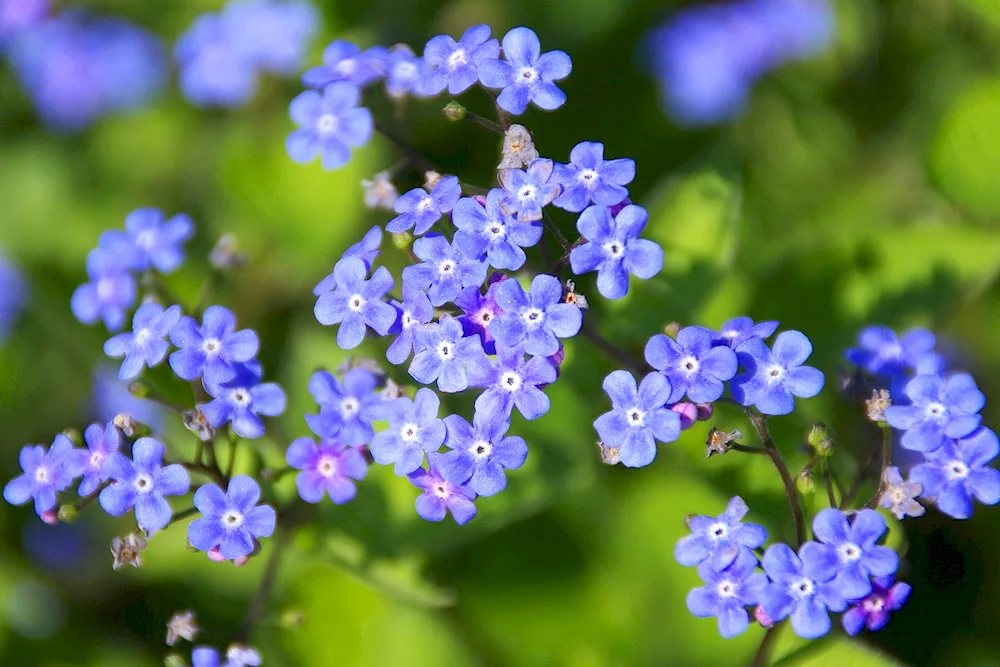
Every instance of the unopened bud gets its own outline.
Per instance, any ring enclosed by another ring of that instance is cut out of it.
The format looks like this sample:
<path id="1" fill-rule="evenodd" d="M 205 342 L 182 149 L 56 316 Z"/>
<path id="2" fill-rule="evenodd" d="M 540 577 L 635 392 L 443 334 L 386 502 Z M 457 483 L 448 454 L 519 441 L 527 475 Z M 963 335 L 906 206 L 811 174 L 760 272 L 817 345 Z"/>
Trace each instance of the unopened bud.
<path id="1" fill-rule="evenodd" d="M 76 519 L 78 512 L 77 508 L 71 504 L 65 504 L 61 506 L 60 505 L 57 516 L 59 520 L 64 523 L 71 523 Z"/>
<path id="2" fill-rule="evenodd" d="M 807 436 L 807 442 L 817 455 L 824 457 L 828 457 L 832 454 L 833 448 L 833 441 L 826 426 L 820 422 L 812 426 Z"/>
<path id="3" fill-rule="evenodd" d="M 150 395 L 149 387 L 142 383 L 143 382 L 130 382 L 128 386 L 128 391 L 133 397 L 141 399 L 147 399 Z"/>
<path id="4" fill-rule="evenodd" d="M 664 326 L 663 330 L 666 335 L 671 338 L 676 338 L 677 334 L 682 326 L 676 322 L 671 322 Z"/>
<path id="5" fill-rule="evenodd" d="M 761 606 L 757 606 L 754 610 L 754 618 L 762 627 L 769 628 L 773 626 L 774 622 L 766 613 Z"/>
<path id="6" fill-rule="evenodd" d="M 57 525 L 59 522 L 58 514 L 56 510 L 48 510 L 43 512 L 39 515 L 40 519 L 46 524 L 51 525 Z"/>
<path id="7" fill-rule="evenodd" d="M 400 232 L 391 234 L 393 245 L 400 250 L 406 250 L 412 246 L 413 242 L 413 235 L 408 232 Z"/>
<path id="8" fill-rule="evenodd" d="M 872 395 L 865 403 L 867 418 L 878 424 L 885 424 L 885 412 L 892 404 L 890 392 L 885 389 L 877 389 L 872 391 Z"/>
<path id="9" fill-rule="evenodd" d="M 442 109 L 446 117 L 453 121 L 458 121 L 463 120 L 466 116 L 466 108 L 460 103 L 455 100 L 452 100 Z"/>
<path id="10" fill-rule="evenodd" d="M 800 494 L 804 496 L 810 496 L 815 493 L 816 487 L 815 479 L 811 471 L 803 471 L 796 479 L 796 486 Z"/>
<path id="11" fill-rule="evenodd" d="M 280 621 L 281 626 L 287 629 L 296 629 L 300 627 L 304 621 L 304 615 L 300 610 L 294 609 L 288 609 L 282 615 Z"/>
<path id="12" fill-rule="evenodd" d="M 188 663 L 182 655 L 174 653 L 171 653 L 164 657 L 164 667 L 188 667 Z"/>

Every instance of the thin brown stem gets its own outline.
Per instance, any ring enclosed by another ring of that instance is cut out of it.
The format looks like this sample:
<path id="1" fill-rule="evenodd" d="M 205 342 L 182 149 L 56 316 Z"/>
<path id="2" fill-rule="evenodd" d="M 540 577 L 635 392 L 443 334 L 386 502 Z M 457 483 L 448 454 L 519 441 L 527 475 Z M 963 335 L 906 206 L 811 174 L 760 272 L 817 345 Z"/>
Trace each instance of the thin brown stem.
<path id="1" fill-rule="evenodd" d="M 750 664 L 750 667 L 764 667 L 770 663 L 770 655 L 779 632 L 781 625 L 777 624 L 768 628 Z"/>
<path id="2" fill-rule="evenodd" d="M 464 116 L 464 118 L 481 126 L 494 133 L 504 135 L 505 133 L 504 127 L 497 123 L 473 112 L 466 110 Z"/>
<path id="3" fill-rule="evenodd" d="M 785 489 L 787 499 L 790 507 L 795 528 L 797 541 L 796 548 L 805 542 L 805 522 L 794 481 L 785 462 L 776 447 L 767 425 L 766 418 L 757 411 L 751 407 L 746 407 L 744 411 L 761 440 L 767 453 L 771 459 L 780 476 Z"/>
<path id="4" fill-rule="evenodd" d="M 726 446 L 730 449 L 746 453 L 755 454 L 768 454 L 767 450 L 761 447 L 747 446 L 736 443 L 730 443 Z"/>
<path id="5" fill-rule="evenodd" d="M 585 316 L 581 330 L 582 335 L 596 346 L 614 358 L 619 362 L 627 366 L 641 375 L 645 374 L 647 370 L 644 361 L 620 349 L 607 340 L 590 324 L 589 320 Z"/>
<path id="6" fill-rule="evenodd" d="M 548 213 L 543 210 L 542 217 L 543 223 L 552 233 L 556 238 L 562 248 L 564 256 L 568 256 L 572 248 L 572 247 L 567 239 L 553 222 L 549 216 Z"/>
<path id="7" fill-rule="evenodd" d="M 167 525 L 168 527 L 173 524 L 197 513 L 198 509 L 195 507 L 191 507 L 182 511 L 174 513 L 171 518 Z"/>
<path id="8" fill-rule="evenodd" d="M 840 509 L 844 509 L 848 507 L 857 495 L 865 481 L 868 477 L 880 454 L 880 447 L 874 448 L 870 457 L 866 464 L 858 473 L 852 483 L 847 493 L 841 498 Z"/>

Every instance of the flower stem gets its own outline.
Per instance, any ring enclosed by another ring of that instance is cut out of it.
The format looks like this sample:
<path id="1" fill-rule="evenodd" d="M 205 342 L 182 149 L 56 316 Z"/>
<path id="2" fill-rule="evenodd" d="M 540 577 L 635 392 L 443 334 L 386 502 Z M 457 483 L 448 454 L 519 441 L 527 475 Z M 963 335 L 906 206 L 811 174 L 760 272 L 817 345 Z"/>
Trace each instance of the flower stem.
<path id="1" fill-rule="evenodd" d="M 751 667 L 765 667 L 769 662 L 770 654 L 777 637 L 782 624 L 778 623 L 768 628 L 755 655 L 750 663 Z"/>
<path id="2" fill-rule="evenodd" d="M 271 542 L 271 552 L 264 572 L 248 608 L 242 625 L 236 637 L 238 641 L 244 642 L 248 641 L 254 625 L 263 618 L 267 603 L 276 582 L 281 557 L 287 543 L 286 535 L 287 529 L 279 528 Z"/>
<path id="3" fill-rule="evenodd" d="M 882 430 L 881 454 L 881 466 L 878 481 L 878 485 L 875 494 L 865 505 L 866 508 L 873 509 L 877 506 L 885 486 L 884 479 L 886 469 L 890 466 L 891 462 L 892 446 L 892 429 L 888 424 L 883 422 L 880 426 Z"/>
<path id="4" fill-rule="evenodd" d="M 797 541 L 796 548 L 805 541 L 805 524 L 794 481 L 780 453 L 774 443 L 768 427 L 766 418 L 757 411 L 751 407 L 745 407 L 744 411 L 762 441 L 764 448 L 778 472 L 784 485 L 787 499 L 790 507 L 795 528 Z"/>

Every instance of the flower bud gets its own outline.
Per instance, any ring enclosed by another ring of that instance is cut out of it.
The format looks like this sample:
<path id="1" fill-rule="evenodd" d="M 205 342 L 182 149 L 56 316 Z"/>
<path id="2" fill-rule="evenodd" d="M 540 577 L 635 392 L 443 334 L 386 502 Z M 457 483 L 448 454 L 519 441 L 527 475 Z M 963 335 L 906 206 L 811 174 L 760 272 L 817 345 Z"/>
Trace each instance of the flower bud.
<path id="1" fill-rule="evenodd" d="M 816 485 L 814 476 L 811 471 L 804 471 L 796 477 L 796 486 L 800 494 L 804 496 L 810 496 L 816 492 Z"/>
<path id="2" fill-rule="evenodd" d="M 412 234 L 408 232 L 401 232 L 397 233 L 392 233 L 392 239 L 393 245 L 400 250 L 405 250 L 411 247 L 414 239 Z"/>
<path id="3" fill-rule="evenodd" d="M 147 399 L 150 395 L 149 387 L 141 382 L 136 381 L 134 382 L 130 382 L 128 386 L 128 391 L 133 397 L 141 399 Z"/>
<path id="4" fill-rule="evenodd" d="M 832 454 L 833 448 L 833 440 L 830 438 L 828 430 L 825 425 L 818 423 L 813 425 L 807 436 L 807 442 L 817 455 L 824 457 L 828 457 Z"/>
<path id="5" fill-rule="evenodd" d="M 453 121 L 462 121 L 466 116 L 466 109 L 462 104 L 455 100 L 451 100 L 443 109 L 443 112 L 447 118 Z"/>
<path id="6" fill-rule="evenodd" d="M 54 510 L 50 510 L 43 512 L 39 515 L 41 520 L 45 523 L 49 525 L 57 525 L 59 522 L 58 513 Z"/>
<path id="7" fill-rule="evenodd" d="M 665 325 L 663 331 L 665 335 L 672 339 L 675 339 L 681 327 L 680 323 L 672 322 Z"/>
<path id="8" fill-rule="evenodd" d="M 77 508 L 71 504 L 67 503 L 59 507 L 57 516 L 59 520 L 64 523 L 71 523 L 76 519 L 78 512 Z"/>

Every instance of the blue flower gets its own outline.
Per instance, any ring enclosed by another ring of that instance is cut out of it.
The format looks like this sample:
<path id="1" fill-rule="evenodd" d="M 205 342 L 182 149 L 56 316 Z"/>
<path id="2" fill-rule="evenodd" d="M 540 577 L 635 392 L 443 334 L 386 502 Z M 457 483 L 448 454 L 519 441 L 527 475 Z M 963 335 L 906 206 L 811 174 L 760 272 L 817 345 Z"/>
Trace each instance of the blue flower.
<path id="1" fill-rule="evenodd" d="M 509 31 L 503 39 L 503 53 L 506 60 L 491 59 L 480 61 L 478 76 L 483 85 L 489 88 L 503 88 L 497 99 L 497 105 L 514 115 L 525 113 L 529 100 L 541 109 L 552 110 L 562 106 L 567 96 L 553 82 L 567 77 L 572 70 L 571 58 L 564 51 L 551 51 L 540 55 L 540 42 L 535 32 L 525 27 L 518 27 Z"/>
<path id="2" fill-rule="evenodd" d="M 476 508 L 473 502 L 477 494 L 466 484 L 457 484 L 447 481 L 440 473 L 443 455 L 438 453 L 429 453 L 427 457 L 428 463 L 427 469 L 419 469 L 407 476 L 411 483 L 425 491 L 415 500 L 416 512 L 424 519 L 430 521 L 442 521 L 445 517 L 449 510 L 458 525 L 463 525 L 476 516 Z"/>
<path id="3" fill-rule="evenodd" d="M 467 257 L 481 258 L 485 253 L 488 264 L 498 269 L 515 270 L 520 269 L 526 261 L 526 256 L 522 248 L 533 246 L 538 243 L 542 235 L 542 226 L 537 222 L 520 222 L 504 208 L 505 191 L 494 188 L 487 193 L 485 206 L 476 198 L 461 198 L 455 206 L 452 218 L 457 229 L 453 241 Z"/>
<path id="4" fill-rule="evenodd" d="M 7 339 L 28 297 L 29 290 L 27 282 L 18 269 L 0 253 L 0 282 L 4 287 L 0 294 L 0 345 Z"/>
<path id="5" fill-rule="evenodd" d="M 539 356 L 551 356 L 560 350 L 557 338 L 570 338 L 578 333 L 582 325 L 582 311 L 575 305 L 563 302 L 562 284 L 552 275 L 538 274 L 534 279 L 527 295 L 517 280 L 507 280 L 497 284 L 494 290 L 494 298 L 504 313 L 492 320 L 489 330 L 497 341 L 509 347 L 523 342 L 525 353 Z"/>
<path id="6" fill-rule="evenodd" d="M 127 380 L 138 376 L 147 365 L 151 368 L 162 362 L 169 348 L 166 338 L 181 318 L 180 306 L 175 305 L 165 310 L 162 306 L 156 303 L 145 303 L 137 309 L 133 318 L 133 332 L 118 334 L 107 341 L 104 346 L 104 353 L 111 357 L 125 357 L 119 372 L 119 379 Z"/>
<path id="7" fill-rule="evenodd" d="M 904 606 L 912 590 L 910 585 L 903 582 L 894 582 L 894 576 L 873 578 L 873 590 L 869 595 L 855 604 L 845 611 L 842 617 L 842 624 L 848 635 L 855 636 L 866 628 L 870 631 L 875 632 L 881 629 L 888 623 L 890 612 L 897 611 Z"/>
<path id="8" fill-rule="evenodd" d="M 554 205 L 570 212 L 581 212 L 591 203 L 604 206 L 611 206 L 621 203 L 628 195 L 628 190 L 624 187 L 635 178 L 635 161 L 630 158 L 603 160 L 604 144 L 597 142 L 581 142 L 572 149 L 569 164 L 555 164 L 553 181 L 562 186 L 562 193 L 553 201 Z"/>
<path id="9" fill-rule="evenodd" d="M 725 638 L 731 638 L 743 633 L 749 626 L 749 615 L 745 606 L 757 604 L 768 583 L 767 577 L 761 572 L 755 572 L 758 563 L 755 555 L 751 551 L 743 550 L 731 565 L 723 570 L 716 570 L 707 561 L 697 568 L 699 575 L 707 585 L 689 592 L 686 602 L 689 610 L 695 616 L 701 618 L 716 617 L 720 635 Z"/>
<path id="10" fill-rule="evenodd" d="M 12 505 L 21 505 L 33 498 L 35 510 L 39 516 L 55 508 L 57 501 L 57 493 L 68 488 L 81 472 L 78 457 L 70 440 L 63 435 L 57 435 L 48 451 L 43 446 L 25 446 L 20 450 L 19 461 L 23 474 L 13 479 L 4 487 L 3 498 Z"/>
<path id="11" fill-rule="evenodd" d="M 725 388 L 724 382 L 733 378 L 738 368 L 737 355 L 727 346 L 712 346 L 712 332 L 702 327 L 692 326 L 679 330 L 675 340 L 659 333 L 648 340 L 645 350 L 645 358 L 650 365 L 664 374 L 673 389 L 667 403 L 676 403 L 686 395 L 693 403 L 709 403 L 721 398 Z"/>
<path id="12" fill-rule="evenodd" d="M 848 360 L 872 374 L 893 377 L 915 370 L 923 357 L 934 352 L 936 339 L 933 333 L 923 328 L 913 328 L 900 337 L 890 328 L 883 326 L 870 326 L 861 330 L 858 336 L 858 347 L 849 349 L 846 354 Z"/>
<path id="13" fill-rule="evenodd" d="M 731 385 L 732 396 L 743 406 L 755 405 L 762 413 L 769 415 L 782 415 L 790 413 L 794 407 L 794 396 L 809 398 L 818 394 L 825 382 L 822 372 L 812 367 L 802 365 L 812 352 L 812 345 L 806 336 L 797 331 L 785 331 L 778 335 L 771 351 L 759 337 L 746 340 L 737 352 L 740 362 L 748 371 L 735 377 Z"/>
<path id="14" fill-rule="evenodd" d="M 76 467 L 83 476 L 78 492 L 81 497 L 91 494 L 104 482 L 109 478 L 109 464 L 112 454 L 119 451 L 121 439 L 118 429 L 112 423 L 108 423 L 103 427 L 99 424 L 92 424 L 85 429 L 84 438 L 89 449 L 73 451 L 78 458 Z"/>
<path id="15" fill-rule="evenodd" d="M 318 435 L 329 438 L 336 438 L 356 447 L 370 442 L 374 434 L 372 422 L 383 419 L 385 415 L 384 400 L 374 393 L 378 381 L 373 373 L 363 368 L 353 368 L 344 374 L 343 383 L 327 371 L 318 371 L 311 377 L 308 388 L 320 407 L 320 415 L 306 415 L 305 418 L 311 429 Z"/>
<path id="16" fill-rule="evenodd" d="M 171 342 L 180 349 L 170 355 L 169 365 L 181 379 L 191 381 L 203 376 L 205 384 L 219 384 L 235 377 L 238 365 L 251 361 L 257 353 L 260 341 L 254 331 L 247 329 L 236 331 L 236 318 L 230 310 L 222 306 L 212 305 L 204 311 L 201 328 L 193 318 L 184 316 L 170 332 Z"/>
<path id="17" fill-rule="evenodd" d="M 402 233 L 413 227 L 413 233 L 419 236 L 424 234 L 445 214 L 453 210 L 461 195 L 461 187 L 456 176 L 445 176 L 436 183 L 430 193 L 421 188 L 415 188 L 405 193 L 396 200 L 393 208 L 399 215 L 386 224 L 386 230 L 392 233 Z"/>
<path id="18" fill-rule="evenodd" d="M 369 109 L 357 106 L 360 100 L 360 90 L 354 86 L 346 83 L 336 83 L 326 87 L 322 93 L 310 90 L 302 93 L 292 100 L 289 109 L 290 117 L 301 128 L 291 132 L 286 141 L 286 150 L 291 159 L 302 164 L 310 163 L 320 154 L 324 170 L 332 170 L 347 164 L 351 156 L 351 148 L 357 148 L 367 143 L 372 136 L 373 122 Z"/>
<path id="19" fill-rule="evenodd" d="M 655 457 L 656 449 L 654 439 L 666 443 L 674 441 L 679 437 L 681 429 L 680 414 L 664 406 L 671 392 L 670 382 L 660 373 L 651 373 L 644 378 L 637 390 L 635 378 L 627 371 L 619 370 L 611 373 L 604 380 L 603 387 L 612 400 L 613 410 L 598 417 L 594 424 L 604 446 L 620 448 L 620 460 L 626 467 L 642 467 L 650 464 Z"/>
<path id="20" fill-rule="evenodd" d="M 135 303 L 137 290 L 135 278 L 119 258 L 101 249 L 94 249 L 87 256 L 87 271 L 90 282 L 80 286 L 75 290 L 71 300 L 71 308 L 74 315 L 81 323 L 92 324 L 100 318 L 109 331 L 119 331 L 124 324 L 126 311 Z"/>
<path id="21" fill-rule="evenodd" d="M 837 612 L 843 611 L 848 604 L 832 581 L 837 571 L 837 559 L 829 559 L 823 549 L 814 549 L 820 545 L 809 541 L 801 548 L 798 556 L 787 544 L 774 544 L 765 551 L 762 561 L 763 568 L 772 582 L 760 593 L 759 602 L 765 614 L 775 623 L 791 616 L 792 629 L 800 637 L 811 639 L 821 637 L 829 632 L 831 624 L 827 609 Z"/>
<path id="22" fill-rule="evenodd" d="M 598 270 L 597 288 L 601 295 L 609 299 L 620 299 L 628 293 L 630 273 L 642 279 L 649 279 L 659 273 L 663 263 L 663 250 L 657 243 L 639 237 L 648 219 L 647 211 L 638 205 L 626 205 L 614 218 L 607 207 L 595 205 L 587 208 L 578 218 L 577 228 L 587 241 L 570 252 L 570 263 L 574 274 L 578 275 Z"/>
<path id="23" fill-rule="evenodd" d="M 898 556 L 892 549 L 876 544 L 888 529 L 884 518 L 875 510 L 863 509 L 856 513 L 850 524 L 842 511 L 835 508 L 827 508 L 817 513 L 813 521 L 813 533 L 828 553 L 828 558 L 834 558 L 839 562 L 837 575 L 832 584 L 838 587 L 841 594 L 847 600 L 862 598 L 872 592 L 871 577 L 887 576 L 895 573 L 899 564 Z"/>
<path id="24" fill-rule="evenodd" d="M 442 316 L 438 323 L 420 326 L 415 330 L 414 357 L 409 368 L 409 373 L 414 379 L 423 384 L 429 384 L 436 381 L 440 391 L 448 393 L 463 392 L 469 385 L 466 367 L 484 355 L 478 335 L 465 336 L 462 325 L 456 319 L 449 316 Z"/>
<path id="25" fill-rule="evenodd" d="M 284 75 L 291 75 L 298 71 L 320 23 L 319 13 L 312 3 L 305 1 L 251 0 L 242 0 L 235 2 L 229 2 L 222 11 L 222 16 L 228 27 L 227 40 L 235 51 L 255 67 Z"/>
<path id="26" fill-rule="evenodd" d="M 923 487 L 922 497 L 933 499 L 942 512 L 956 519 L 966 519 L 971 516 L 973 508 L 972 499 L 975 498 L 984 504 L 993 505 L 1000 502 L 1000 472 L 987 464 L 997 456 L 1000 446 L 995 432 L 982 426 L 970 435 L 957 440 L 948 440 L 938 449 L 926 454 L 927 461 L 912 468 L 910 472 L 910 481 L 920 483 Z"/>
<path id="27" fill-rule="evenodd" d="M 51 10 L 51 0 L 0 0 L 0 47 L 9 38 L 21 32 L 34 27 L 42 23 L 49 17 Z"/>
<path id="28" fill-rule="evenodd" d="M 197 647 L 192 653 L 192 667 L 258 667 L 263 663 L 259 653 L 254 649 L 234 644 L 227 650 L 225 663 L 220 663 L 221 658 L 215 649 L 208 647 Z"/>
<path id="29" fill-rule="evenodd" d="M 392 305 L 397 309 L 398 315 L 397 320 L 390 332 L 398 332 L 397 338 L 388 348 L 386 354 L 387 360 L 396 365 L 403 363 L 409 356 L 414 346 L 415 333 L 421 324 L 430 323 L 433 318 L 434 310 L 425 292 L 408 284 L 403 287 L 404 302 L 392 301 Z"/>
<path id="30" fill-rule="evenodd" d="M 469 27 L 458 42 L 448 35 L 439 35 L 428 41 L 425 47 L 423 56 L 429 70 L 423 83 L 424 92 L 429 95 L 435 95 L 447 88 L 451 95 L 459 94 L 475 84 L 478 78 L 478 68 L 485 61 L 498 58 L 499 52 L 499 42 L 495 39 L 490 39 L 490 27 L 486 24 Z"/>
<path id="31" fill-rule="evenodd" d="M 528 452 L 527 444 L 523 438 L 516 436 L 503 437 L 509 427 L 509 423 L 502 419 L 482 419 L 478 414 L 471 425 L 459 415 L 450 415 L 443 419 L 448 431 L 444 444 L 452 450 L 444 454 L 439 464 L 439 469 L 444 478 L 456 484 L 464 484 L 480 496 L 492 496 L 505 489 L 507 481 L 503 469 L 517 469 L 525 462 Z"/>
<path id="32" fill-rule="evenodd" d="M 252 59 L 234 46 L 234 25 L 222 15 L 212 13 L 199 16 L 179 38 L 174 49 L 174 58 L 179 68 L 179 86 L 183 96 L 195 106 L 241 107 L 252 98 L 257 86 L 257 71 Z"/>
<path id="33" fill-rule="evenodd" d="M 530 420 L 536 419 L 549 411 L 550 401 L 538 385 L 544 386 L 556 381 L 558 373 L 549 358 L 534 356 L 525 362 L 523 346 L 508 347 L 498 343 L 496 347 L 497 355 L 494 361 L 483 355 L 473 359 L 467 366 L 470 386 L 486 387 L 485 391 L 475 401 L 475 411 L 487 420 L 495 419 L 508 420 L 515 405 L 524 418 Z"/>
<path id="34" fill-rule="evenodd" d="M 425 74 L 425 68 L 424 61 L 415 55 L 409 47 L 401 43 L 392 47 L 389 51 L 386 62 L 386 91 L 389 96 L 397 99 L 404 98 L 407 94 L 422 95 L 422 85 Z"/>
<path id="35" fill-rule="evenodd" d="M 935 375 L 919 375 L 911 379 L 905 386 L 905 395 L 910 399 L 911 405 L 893 405 L 885 410 L 886 421 L 894 428 L 904 431 L 899 443 L 903 448 L 926 453 L 936 450 L 949 439 L 967 436 L 980 426 L 982 419 L 979 413 L 985 405 L 985 396 L 977 387 L 974 379 L 968 373 L 958 373 L 946 378 Z"/>
<path id="36" fill-rule="evenodd" d="M 492 283 L 484 296 L 480 292 L 478 286 L 473 286 L 463 289 L 454 300 L 454 304 L 463 310 L 463 314 L 458 317 L 463 327 L 463 331 L 466 336 L 479 335 L 484 352 L 491 355 L 495 353 L 495 345 L 493 336 L 489 332 L 488 328 L 493 319 L 503 312 L 494 299 L 494 287 L 496 283 Z"/>
<path id="37" fill-rule="evenodd" d="M 414 241 L 413 252 L 419 259 L 424 260 L 421 264 L 404 267 L 402 274 L 404 285 L 408 285 L 422 290 L 426 289 L 432 305 L 440 306 L 457 297 L 463 287 L 479 286 L 486 280 L 487 264 L 477 259 L 466 257 L 457 247 L 450 244 L 446 238 L 438 234 L 433 233 Z"/>
<path id="38" fill-rule="evenodd" d="M 542 219 L 542 209 L 553 201 L 560 192 L 560 186 L 552 178 L 555 163 L 547 159 L 536 159 L 525 170 L 517 169 L 506 169 L 499 172 L 499 182 L 506 192 L 502 205 L 507 212 L 515 214 L 518 222 L 530 222 Z"/>
<path id="39" fill-rule="evenodd" d="M 286 406 L 286 397 L 280 386 L 275 383 L 260 383 L 261 376 L 259 364 L 253 362 L 236 366 L 236 373 L 233 378 L 218 384 L 205 383 L 205 388 L 215 400 L 199 407 L 212 427 L 219 428 L 230 422 L 234 433 L 243 438 L 258 438 L 264 435 L 265 427 L 259 415 L 274 417 L 283 413 Z"/>
<path id="40" fill-rule="evenodd" d="M 292 441 L 286 452 L 286 461 L 290 467 L 300 470 L 296 477 L 296 485 L 300 497 L 307 502 L 318 504 L 327 493 L 335 504 L 343 504 L 353 499 L 356 492 L 356 486 L 353 480 L 362 480 L 367 474 L 367 463 L 360 450 L 339 442 L 335 439 L 323 438 L 318 446 L 312 438 L 303 437 Z"/>
<path id="41" fill-rule="evenodd" d="M 144 271 L 154 268 L 163 273 L 170 273 L 180 266 L 184 260 L 183 243 L 190 239 L 194 231 L 193 221 L 186 214 L 179 214 L 166 221 L 162 211 L 154 208 L 140 208 L 129 213 L 125 220 L 125 231 L 117 230 L 110 230 L 101 234 L 98 247 L 126 258 L 128 268 L 138 271 Z"/>
<path id="42" fill-rule="evenodd" d="M 109 478 L 115 481 L 100 492 L 99 501 L 103 509 L 112 516 L 120 516 L 135 506 L 137 526 L 149 535 L 165 527 L 171 519 L 172 511 L 164 496 L 183 495 L 188 493 L 190 482 L 188 473 L 180 464 L 162 465 L 164 447 L 162 443 L 150 437 L 137 439 L 133 446 L 131 460 L 119 452 L 112 453 L 106 469 Z"/>
<path id="43" fill-rule="evenodd" d="M 432 389 L 422 388 L 417 391 L 414 400 L 404 396 L 395 399 L 386 408 L 388 425 L 388 429 L 375 434 L 369 446 L 373 459 L 381 465 L 395 464 L 394 471 L 396 475 L 408 475 L 422 466 L 425 452 L 436 452 L 444 442 L 446 431 L 444 422 L 437 417 L 441 401 Z"/>
<path id="44" fill-rule="evenodd" d="M 345 83 L 357 88 L 362 87 L 384 76 L 386 71 L 386 61 L 388 57 L 388 50 L 383 47 L 374 47 L 362 52 L 358 46 L 344 40 L 336 40 L 326 47 L 323 54 L 323 64 L 307 70 L 302 77 L 303 84 L 312 88 L 323 89 L 335 83 Z"/>
<path id="45" fill-rule="evenodd" d="M 675 557 L 679 563 L 685 566 L 704 564 L 714 571 L 721 571 L 727 568 L 742 554 L 753 556 L 752 551 L 762 546 L 768 538 L 768 532 L 764 526 L 752 523 L 742 523 L 743 519 L 749 511 L 749 507 L 741 497 L 735 495 L 729 502 L 725 511 L 718 517 L 700 516 L 688 516 L 686 524 L 693 534 L 681 538 L 675 548 Z"/>
<path id="46" fill-rule="evenodd" d="M 366 279 L 367 271 L 364 261 L 355 257 L 340 259 L 333 270 L 337 286 L 335 291 L 320 295 L 314 307 L 315 316 L 320 323 L 325 325 L 340 324 L 337 334 L 337 343 L 343 349 L 351 349 L 360 344 L 364 338 L 366 326 L 370 327 L 380 336 L 386 335 L 396 321 L 396 310 L 382 299 L 394 286 L 394 279 L 385 267 L 376 268 L 370 279 Z"/>
<path id="47" fill-rule="evenodd" d="M 766 321 L 755 324 L 751 318 L 742 316 L 730 320 L 723 324 L 718 333 L 713 336 L 712 345 L 724 345 L 736 350 L 742 343 L 753 338 L 765 339 L 771 336 L 779 325 L 778 321 Z"/>
<path id="48" fill-rule="evenodd" d="M 249 476 L 237 475 L 230 480 L 225 494 L 216 484 L 204 484 L 194 494 L 194 506 L 204 515 L 188 525 L 188 542 L 197 549 L 205 551 L 218 547 L 225 559 L 230 560 L 253 554 L 256 539 L 270 536 L 275 529 L 276 513 L 270 505 L 259 505 L 260 489 L 256 481 Z"/>
<path id="49" fill-rule="evenodd" d="M 367 271 L 370 271 L 376 259 L 380 253 L 379 249 L 382 236 L 382 228 L 375 224 L 365 235 L 362 240 L 349 247 L 343 254 L 341 259 L 353 257 L 360 259 L 364 262 Z M 337 287 L 336 274 L 332 272 L 313 288 L 313 294 L 318 297 L 325 293 L 334 291 Z"/>

